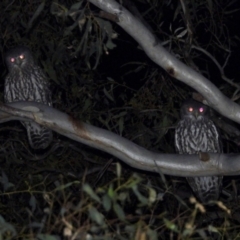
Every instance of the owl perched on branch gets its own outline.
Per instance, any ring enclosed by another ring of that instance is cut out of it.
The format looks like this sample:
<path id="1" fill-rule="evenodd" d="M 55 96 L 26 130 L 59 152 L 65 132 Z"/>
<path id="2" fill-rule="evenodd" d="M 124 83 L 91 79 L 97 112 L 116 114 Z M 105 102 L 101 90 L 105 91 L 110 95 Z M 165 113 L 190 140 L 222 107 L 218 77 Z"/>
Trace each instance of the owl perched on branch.
<path id="1" fill-rule="evenodd" d="M 35 62 L 33 58 L 32 54 L 28 48 L 24 47 L 17 47 L 7 52 L 5 59 L 7 67 L 9 72 L 5 80 L 4 91 L 4 100 L 6 103 L 20 101 L 29 101 L 40 102 L 47 105 L 52 106 L 51 94 L 47 80 L 46 76 L 42 70 Z M 34 122 L 26 121 L 21 122 L 26 129 L 28 138 L 30 145 L 33 149 L 44 149 L 48 147 L 52 140 L 52 131 L 46 128 L 41 126 Z"/>
<path id="2" fill-rule="evenodd" d="M 222 146 L 220 136 L 218 131 L 214 123 L 210 120 L 209 111 L 210 109 L 205 105 L 199 102 L 192 100 L 188 100 L 183 103 L 181 110 L 181 119 L 175 131 L 175 147 L 177 152 L 181 154 L 196 154 L 200 152 L 205 152 L 222 153 Z M 207 203 L 210 201 L 218 200 L 221 191 L 222 181 L 223 176 L 204 176 L 202 177 L 187 177 L 187 181 L 196 195 L 203 203 Z"/>

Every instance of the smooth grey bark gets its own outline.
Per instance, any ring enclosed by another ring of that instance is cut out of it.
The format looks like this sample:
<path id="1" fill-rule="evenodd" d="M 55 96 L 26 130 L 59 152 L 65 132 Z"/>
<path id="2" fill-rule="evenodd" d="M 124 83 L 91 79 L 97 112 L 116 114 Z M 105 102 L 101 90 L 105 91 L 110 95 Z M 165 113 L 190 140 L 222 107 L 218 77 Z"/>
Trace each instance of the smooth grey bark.
<path id="1" fill-rule="evenodd" d="M 113 14 L 117 16 L 120 21 L 116 23 L 120 26 L 141 45 L 147 56 L 153 61 L 164 69 L 173 77 L 185 83 L 193 88 L 203 95 L 207 101 L 209 105 L 220 113 L 228 118 L 240 123 L 240 106 L 233 102 L 220 92 L 218 88 L 207 79 L 203 76 L 184 64 L 167 51 L 150 31 L 136 18 L 127 10 L 122 6 L 113 0 L 87 0 L 101 9 L 109 13 Z"/>
<path id="2" fill-rule="evenodd" d="M 13 120 L 31 120 L 36 122 L 57 132 L 58 133 L 74 140 L 109 153 L 135 168 L 153 172 L 159 172 L 170 175 L 179 176 L 191 176 L 224 175 L 236 175 L 240 174 L 240 155 L 220 154 L 203 153 L 196 155 L 162 154 L 149 151 L 122 137 L 109 131 L 95 127 L 77 120 L 58 110 L 43 104 L 32 102 L 16 102 L 5 105 L 0 105 L 0 123 Z"/>

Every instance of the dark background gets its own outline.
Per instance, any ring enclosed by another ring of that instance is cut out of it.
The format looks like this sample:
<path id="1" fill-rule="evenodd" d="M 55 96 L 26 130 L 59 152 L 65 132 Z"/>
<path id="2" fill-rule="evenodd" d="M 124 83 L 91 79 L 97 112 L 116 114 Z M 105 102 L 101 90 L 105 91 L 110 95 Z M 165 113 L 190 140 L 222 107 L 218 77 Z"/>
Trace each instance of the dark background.
<path id="1" fill-rule="evenodd" d="M 99 17 L 100 10 L 86 1 L 26 1 L 5 1 L 0 2 L 1 15 L 0 22 L 1 41 L 0 46 L 1 57 L 0 62 L 0 97 L 3 102 L 4 80 L 7 74 L 4 56 L 7 50 L 19 45 L 28 46 L 32 51 L 36 62 L 42 67 L 50 82 L 54 107 L 80 120 L 116 133 L 150 150 L 165 153 L 175 153 L 174 142 L 174 130 L 179 118 L 179 109 L 183 101 L 191 96 L 195 90 L 171 77 L 148 58 L 141 48 L 116 22 Z M 24 209 L 28 206 L 39 223 L 43 215 L 42 209 L 49 203 L 42 195 L 46 190 L 57 203 L 52 209 L 55 215 L 61 207 L 69 201 L 74 205 L 79 199 L 80 187 L 72 186 L 66 190 L 70 197 L 55 194 L 54 190 L 57 184 L 63 184 L 75 180 L 80 181 L 87 172 L 83 181 L 88 183 L 95 189 L 100 186 L 105 186 L 116 177 L 116 159 L 109 155 L 56 134 L 50 147 L 44 151 L 34 152 L 29 146 L 24 127 L 18 122 L 8 122 L 0 125 L 0 160 L 2 172 L 2 191 L 0 195 L 5 212 L 4 218 L 16 224 L 20 223 L 28 224 L 27 220 L 32 219 Z M 240 55 L 239 42 L 240 3 L 236 1 L 184 1 L 188 10 L 188 14 L 184 13 L 179 1 L 157 1 L 134 0 L 132 5 L 126 4 L 131 1 L 123 1 L 125 7 L 143 22 L 156 37 L 160 43 L 165 42 L 164 47 L 183 62 L 201 73 L 217 86 L 227 96 L 239 104 L 238 89 L 223 79 L 213 60 L 200 51 L 191 47 L 196 46 L 211 54 L 222 66 L 230 54 L 230 57 L 224 70 L 225 76 L 239 85 L 240 72 L 239 59 Z M 127 179 L 136 171 L 142 178 L 139 188 L 146 194 L 150 182 L 152 187 L 164 196 L 155 210 L 142 211 L 151 215 L 155 211 L 156 215 L 165 212 L 164 217 L 174 221 L 177 210 L 179 214 L 184 212 L 181 224 L 184 225 L 187 219 L 193 216 L 188 201 L 183 203 L 173 194 L 183 186 L 183 199 L 189 197 L 191 191 L 183 179 L 167 176 L 165 180 L 157 174 L 140 172 L 122 163 L 122 179 Z M 239 153 L 239 125 L 223 117 L 217 113 L 213 113 L 213 119 L 235 128 L 235 133 L 229 132 L 227 128 L 220 128 L 225 153 Z M 236 197 L 236 202 L 229 203 L 238 213 L 238 205 L 237 199 L 239 180 L 237 176 L 224 179 L 223 188 Z M 139 200 L 132 191 L 128 197 L 132 200 L 124 206 L 125 213 L 133 213 L 139 205 L 135 203 Z M 2 193 L 10 191 L 6 184 L 13 183 L 16 194 L 7 197 Z M 37 212 L 30 207 L 30 196 L 36 198 Z M 182 38 L 177 36 L 188 27 L 192 28 L 192 35 L 189 30 Z M 157 218 L 157 228 L 167 223 Z M 88 170 L 94 170 L 94 175 L 88 175 Z M 105 216 L 115 216 L 113 211 Z M 198 222 L 200 226 L 206 226 L 209 222 L 202 224 Z M 239 218 L 233 220 L 240 224 Z M 49 227 L 47 232 L 53 231 Z M 215 222 L 219 223 L 219 217 Z"/>

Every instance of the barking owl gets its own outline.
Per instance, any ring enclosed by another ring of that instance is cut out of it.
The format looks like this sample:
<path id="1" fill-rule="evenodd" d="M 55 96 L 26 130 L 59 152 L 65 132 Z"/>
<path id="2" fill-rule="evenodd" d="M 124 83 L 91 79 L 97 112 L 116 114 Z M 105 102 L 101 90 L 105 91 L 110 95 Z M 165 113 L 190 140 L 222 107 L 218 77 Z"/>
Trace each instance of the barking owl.
<path id="1" fill-rule="evenodd" d="M 25 47 L 17 47 L 7 52 L 5 59 L 7 67 L 9 72 L 5 80 L 4 91 L 4 100 L 6 103 L 20 101 L 30 101 L 39 102 L 47 105 L 52 106 L 51 93 L 48 84 L 47 79 L 41 68 L 36 64 L 31 53 L 29 49 Z M 46 128 L 41 126 L 34 122 L 26 121 L 22 121 L 23 126 L 26 128 L 29 142 L 30 146 L 34 149 L 44 149 L 48 147 L 52 140 L 52 131 Z"/>
<path id="2" fill-rule="evenodd" d="M 209 108 L 205 105 L 199 102 L 192 100 L 188 100 L 184 102 L 181 108 L 181 118 L 175 131 L 175 145 L 176 151 L 180 154 L 196 154 L 199 152 L 205 152 L 222 153 L 222 146 L 220 136 L 218 131 L 214 123 L 210 119 L 209 112 Z M 223 176 L 203 176 L 201 177 L 187 177 L 187 180 L 192 189 L 201 202 L 206 203 L 210 201 L 218 200 L 221 191 L 222 181 Z"/>

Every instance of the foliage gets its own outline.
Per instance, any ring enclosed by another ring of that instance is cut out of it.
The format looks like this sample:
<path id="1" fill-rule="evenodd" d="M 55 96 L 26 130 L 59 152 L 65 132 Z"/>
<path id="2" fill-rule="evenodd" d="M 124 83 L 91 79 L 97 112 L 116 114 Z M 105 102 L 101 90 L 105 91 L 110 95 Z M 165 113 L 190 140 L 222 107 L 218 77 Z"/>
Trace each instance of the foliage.
<path id="1" fill-rule="evenodd" d="M 109 155 L 73 142 L 61 136 L 55 135 L 53 147 L 44 152 L 33 152 L 29 147 L 24 130 L 18 122 L 2 124 L 0 130 L 2 178 L 1 206 L 0 231 L 1 236 L 10 237 L 20 233 L 22 238 L 30 239 L 37 234 L 39 239 L 55 239 L 64 234 L 69 240 L 87 231 L 94 235 L 100 234 L 107 239 L 150 239 L 159 238 L 168 239 L 172 236 L 182 239 L 204 237 L 214 231 L 218 236 L 229 238 L 237 235 L 239 222 L 238 208 L 232 200 L 227 207 L 232 209 L 236 217 L 231 219 L 225 210 L 218 210 L 222 217 L 215 217 L 213 223 L 201 212 L 198 203 L 189 204 L 189 188 L 184 184 L 182 179 L 172 178 L 163 179 L 148 173 L 132 174 L 133 170 L 124 164 L 123 175 L 113 168 L 114 162 Z M 7 72 L 4 62 L 4 52 L 15 45 L 25 45 L 31 48 L 37 61 L 48 75 L 53 95 L 54 107 L 84 121 L 116 133 L 150 150 L 173 154 L 174 127 L 178 119 L 179 106 L 184 99 L 191 96 L 193 89 L 171 78 L 157 66 L 149 60 L 141 49 L 115 22 L 101 16 L 101 11 L 87 1 L 80 0 L 56 1 L 4 1 L 0 2 L 2 13 L 0 21 L 2 59 L 1 63 L 1 93 L 3 92 L 4 78 Z M 237 1 L 178 1 L 138 0 L 129 5 L 129 1 L 119 1 L 147 26 L 170 52 L 185 63 L 206 76 L 221 89 L 224 94 L 237 102 L 239 101 L 239 84 L 229 78 L 234 77 L 231 66 L 234 62 L 231 58 L 238 44 L 239 39 L 233 24 L 238 13 Z M 222 131 L 225 152 L 238 152 L 236 136 L 229 136 L 228 132 Z M 225 180 L 223 187 L 233 193 L 232 188 L 240 186 L 238 178 Z M 183 186 L 188 194 L 181 197 L 187 202 L 179 199 L 173 192 Z M 156 191 L 161 193 L 165 200 L 160 200 L 155 195 Z M 215 214 L 209 210 L 208 215 Z"/>
<path id="2" fill-rule="evenodd" d="M 0 217 L 0 237 L 6 239 L 56 239 L 157 239 L 168 239 L 172 236 L 180 239 L 199 238 L 205 239 L 209 236 L 231 237 L 228 232 L 229 228 L 235 235 L 239 228 L 231 225 L 233 221 L 230 217 L 230 212 L 221 202 L 215 204 L 223 218 L 222 223 L 217 222 L 212 222 L 213 215 L 207 216 L 205 207 L 192 198 L 191 204 L 187 204 L 181 201 L 173 193 L 161 189 L 157 195 L 156 188 L 153 184 L 155 180 L 147 182 L 135 172 L 127 178 L 119 163 L 115 166 L 117 175 L 104 185 L 96 187 L 92 187 L 82 179 L 70 181 L 60 175 L 54 177 L 50 175 L 43 177 L 39 174 L 27 179 L 16 186 L 8 182 L 8 178 L 3 172 L 2 177 L 1 185 L 5 192 L 1 194 L 2 204 L 2 209 Z M 205 221 L 206 226 L 198 227 L 200 221 Z M 89 181 L 89 176 L 84 179 Z M 19 206 L 25 206 L 21 209 Z"/>

